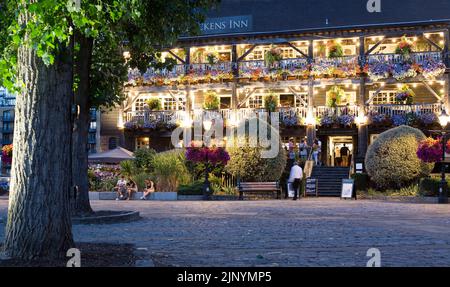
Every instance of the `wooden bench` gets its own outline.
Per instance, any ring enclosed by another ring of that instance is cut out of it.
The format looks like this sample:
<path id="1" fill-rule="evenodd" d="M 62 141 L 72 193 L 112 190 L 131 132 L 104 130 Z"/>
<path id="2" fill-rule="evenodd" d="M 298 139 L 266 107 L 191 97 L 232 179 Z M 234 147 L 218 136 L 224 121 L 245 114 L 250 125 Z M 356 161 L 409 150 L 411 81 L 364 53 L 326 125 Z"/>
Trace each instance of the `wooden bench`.
<path id="1" fill-rule="evenodd" d="M 272 198 L 281 199 L 281 189 L 278 182 L 240 182 L 238 186 L 239 188 L 239 199 L 242 200 L 244 199 L 244 194 L 249 194 L 257 198 L 263 198 L 268 195 Z"/>

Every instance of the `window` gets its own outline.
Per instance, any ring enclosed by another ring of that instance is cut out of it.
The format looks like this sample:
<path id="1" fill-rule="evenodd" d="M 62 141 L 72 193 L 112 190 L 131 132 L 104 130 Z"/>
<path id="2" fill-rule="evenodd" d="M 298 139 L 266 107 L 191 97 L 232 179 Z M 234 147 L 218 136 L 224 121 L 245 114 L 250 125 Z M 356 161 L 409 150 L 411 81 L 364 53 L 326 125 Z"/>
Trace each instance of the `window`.
<path id="1" fill-rule="evenodd" d="M 147 100 L 150 98 L 148 97 L 142 97 L 140 98 L 139 98 L 135 101 L 134 106 L 134 110 L 137 111 L 143 111 Z"/>
<path id="2" fill-rule="evenodd" d="M 90 128 L 91 130 L 95 130 L 97 126 L 97 122 L 95 121 L 91 121 L 90 124 Z"/>
<path id="3" fill-rule="evenodd" d="M 229 96 L 225 96 L 227 97 L 220 97 L 220 109 L 231 109 L 231 97 Z"/>
<path id="4" fill-rule="evenodd" d="M 11 122 L 3 122 L 3 132 L 12 132 L 13 130 L 13 123 Z"/>
<path id="5" fill-rule="evenodd" d="M 117 147 L 117 139 L 116 137 L 112 137 L 110 138 L 109 139 L 108 144 L 108 148 L 109 150 L 116 149 Z"/>
<path id="6" fill-rule="evenodd" d="M 13 119 L 13 114 L 11 110 L 7 111 L 4 111 L 3 114 L 3 121 L 12 121 Z"/>
<path id="7" fill-rule="evenodd" d="M 380 91 L 378 94 L 373 97 L 372 103 L 376 105 L 379 104 L 390 104 L 395 103 L 395 101 L 396 91 Z M 371 91 L 370 93 L 370 97 L 372 97 L 375 92 L 376 91 Z"/>
<path id="8" fill-rule="evenodd" d="M 136 149 L 140 149 L 147 148 L 147 149 L 149 148 L 150 140 L 148 137 L 138 137 L 140 138 L 136 138 Z"/>
<path id="9" fill-rule="evenodd" d="M 185 108 L 185 98 L 183 97 L 179 97 L 178 100 L 178 104 L 177 106 L 177 101 L 170 95 L 160 95 L 158 98 L 160 99 L 163 110 L 184 110 Z M 146 96 L 142 96 L 135 101 L 134 104 L 134 111 L 145 111 L 146 101 L 149 99 L 153 97 L 153 98 L 156 96 L 147 95 Z"/>
<path id="10" fill-rule="evenodd" d="M 295 97 L 295 107 L 306 107 L 308 102 L 308 94 L 306 93 L 299 93 L 298 96 L 303 100 L 298 99 L 298 97 Z"/>
<path id="11" fill-rule="evenodd" d="M 251 108 L 258 109 L 263 107 L 263 95 L 253 95 L 248 101 L 248 107 Z"/>

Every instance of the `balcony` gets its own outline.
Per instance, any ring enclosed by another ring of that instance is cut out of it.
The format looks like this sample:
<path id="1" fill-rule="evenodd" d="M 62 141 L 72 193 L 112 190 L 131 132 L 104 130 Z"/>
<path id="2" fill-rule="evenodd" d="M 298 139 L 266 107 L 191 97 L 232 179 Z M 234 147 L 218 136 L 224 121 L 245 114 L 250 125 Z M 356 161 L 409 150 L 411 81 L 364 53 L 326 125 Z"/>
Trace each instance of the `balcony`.
<path id="1" fill-rule="evenodd" d="M 320 58 L 314 59 L 311 69 L 311 75 L 317 78 L 350 78 L 358 76 L 361 72 L 358 59 L 358 56 L 345 56 L 347 57 L 324 58 Z"/>
<path id="2" fill-rule="evenodd" d="M 246 79 L 255 81 L 263 79 L 269 80 L 280 79 L 278 80 L 301 79 L 306 79 L 309 75 L 309 64 L 307 58 L 293 58 L 291 59 L 284 59 L 276 63 L 269 67 L 266 64 L 264 60 L 244 61 L 239 63 L 239 77 L 242 79 Z"/>

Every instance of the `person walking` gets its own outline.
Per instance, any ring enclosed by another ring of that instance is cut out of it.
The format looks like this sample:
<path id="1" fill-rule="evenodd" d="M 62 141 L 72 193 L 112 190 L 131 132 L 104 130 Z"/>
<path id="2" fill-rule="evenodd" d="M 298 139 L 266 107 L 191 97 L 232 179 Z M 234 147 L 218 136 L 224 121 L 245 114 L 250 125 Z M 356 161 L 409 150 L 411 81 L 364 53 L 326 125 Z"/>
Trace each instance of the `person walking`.
<path id="1" fill-rule="evenodd" d="M 299 195 L 299 190 L 303 176 L 303 171 L 298 162 L 294 162 L 294 164 L 291 169 L 290 172 L 290 174 L 288 182 L 291 183 L 294 190 L 294 196 L 293 200 L 297 200 Z"/>
<path id="2" fill-rule="evenodd" d="M 319 165 L 319 144 L 315 141 L 312 148 L 312 153 L 314 162 L 316 166 Z"/>

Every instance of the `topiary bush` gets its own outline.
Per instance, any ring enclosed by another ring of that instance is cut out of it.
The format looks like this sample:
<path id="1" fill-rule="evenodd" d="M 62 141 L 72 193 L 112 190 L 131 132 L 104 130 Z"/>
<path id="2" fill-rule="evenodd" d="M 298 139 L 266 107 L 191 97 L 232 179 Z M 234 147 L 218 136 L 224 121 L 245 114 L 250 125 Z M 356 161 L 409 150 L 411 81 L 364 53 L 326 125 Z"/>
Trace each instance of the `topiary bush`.
<path id="1" fill-rule="evenodd" d="M 433 164 L 422 162 L 416 155 L 420 140 L 421 141 L 427 137 L 418 129 L 406 126 L 401 126 L 389 130 L 379 135 L 373 144 L 369 146 L 365 161 L 367 171 L 371 179 L 379 189 L 384 190 L 391 188 L 399 188 L 407 186 L 430 174 L 433 168 Z"/>
<path id="2" fill-rule="evenodd" d="M 287 162 L 286 152 L 282 147 L 281 140 L 279 143 L 279 154 L 274 158 L 261 158 L 262 147 L 250 147 L 247 140 L 246 143 L 241 147 L 237 147 L 229 148 L 230 160 L 225 170 L 236 177 L 240 178 L 241 181 L 248 182 L 267 182 L 278 181 L 281 177 Z"/>

